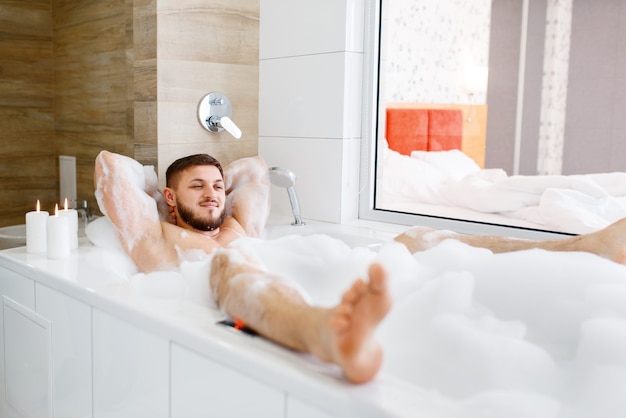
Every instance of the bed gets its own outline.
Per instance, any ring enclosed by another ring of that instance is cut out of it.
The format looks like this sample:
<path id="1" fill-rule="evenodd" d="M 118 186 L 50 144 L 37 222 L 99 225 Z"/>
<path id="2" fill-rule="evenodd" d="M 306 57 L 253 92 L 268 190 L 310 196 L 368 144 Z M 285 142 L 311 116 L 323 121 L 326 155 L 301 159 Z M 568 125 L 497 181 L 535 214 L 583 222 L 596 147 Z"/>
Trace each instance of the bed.
<path id="1" fill-rule="evenodd" d="M 440 151 L 412 151 L 410 155 L 404 155 L 387 147 L 383 147 L 379 161 L 382 170 L 377 177 L 376 208 L 382 209 L 530 228 L 580 234 L 596 230 L 626 216 L 626 173 L 620 172 L 562 176 L 509 176 L 503 169 L 484 169 L 459 149 Z"/>
<path id="2" fill-rule="evenodd" d="M 386 104 L 384 129 L 385 139 L 379 148 L 376 196 L 376 208 L 402 212 L 534 229 L 578 234 L 596 230 L 626 216 L 626 173 L 618 172 L 563 176 L 509 176 L 503 169 L 485 169 L 485 157 L 487 106 L 467 104 L 391 103 Z"/>

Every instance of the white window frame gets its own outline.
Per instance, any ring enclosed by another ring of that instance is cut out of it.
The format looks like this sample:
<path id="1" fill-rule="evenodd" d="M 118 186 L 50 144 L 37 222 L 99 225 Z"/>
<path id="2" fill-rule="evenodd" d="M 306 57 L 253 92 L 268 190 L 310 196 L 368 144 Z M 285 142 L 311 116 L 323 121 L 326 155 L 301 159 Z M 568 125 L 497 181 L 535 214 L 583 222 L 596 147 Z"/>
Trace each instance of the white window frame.
<path id="1" fill-rule="evenodd" d="M 571 234 L 475 221 L 456 219 L 426 215 L 421 215 L 378 209 L 374 207 L 376 187 L 376 171 L 378 118 L 376 116 L 379 111 L 378 79 L 379 75 L 380 19 L 380 11 L 382 2 L 391 0 L 365 0 L 363 83 L 362 134 L 360 176 L 359 219 L 383 222 L 404 225 L 419 225 L 455 231 L 461 233 L 476 235 L 497 235 L 528 239 L 546 239 L 561 238 Z"/>

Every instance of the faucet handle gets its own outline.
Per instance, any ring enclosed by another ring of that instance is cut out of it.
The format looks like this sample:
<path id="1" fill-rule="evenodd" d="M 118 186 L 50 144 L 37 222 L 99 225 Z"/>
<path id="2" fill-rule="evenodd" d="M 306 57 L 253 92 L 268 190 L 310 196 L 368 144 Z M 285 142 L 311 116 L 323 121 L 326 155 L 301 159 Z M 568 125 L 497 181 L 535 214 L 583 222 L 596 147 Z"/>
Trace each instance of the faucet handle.
<path id="1" fill-rule="evenodd" d="M 226 96 L 220 93 L 212 92 L 203 97 L 198 106 L 198 118 L 202 127 L 211 132 L 219 132 L 224 129 L 237 139 L 241 138 L 241 130 L 232 120 L 232 107 L 230 102 Z"/>
<path id="2" fill-rule="evenodd" d="M 227 116 L 222 116 L 219 121 L 219 124 L 228 132 L 234 137 L 237 139 L 240 139 L 242 135 L 242 132 L 238 126 Z"/>

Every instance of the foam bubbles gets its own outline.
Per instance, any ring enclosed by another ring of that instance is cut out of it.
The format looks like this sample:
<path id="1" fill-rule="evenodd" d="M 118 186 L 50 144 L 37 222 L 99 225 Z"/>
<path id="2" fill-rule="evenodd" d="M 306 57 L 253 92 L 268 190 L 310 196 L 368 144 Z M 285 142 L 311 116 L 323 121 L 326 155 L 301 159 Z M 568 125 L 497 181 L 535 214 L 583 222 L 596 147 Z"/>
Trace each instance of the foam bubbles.
<path id="1" fill-rule="evenodd" d="M 619 417 L 626 409 L 626 310 L 626 267 L 589 254 L 579 253 L 562 253 L 534 250 L 494 255 L 489 250 L 475 248 L 453 240 L 447 240 L 428 250 L 412 256 L 396 241 L 383 245 L 377 253 L 363 248 L 351 248 L 342 242 L 324 235 L 285 237 L 267 241 L 243 237 L 232 244 L 245 257 L 256 256 L 268 271 L 292 280 L 307 293 L 313 302 L 320 305 L 334 305 L 354 279 L 365 275 L 369 264 L 376 259 L 389 271 L 394 306 L 377 331 L 385 350 L 385 358 L 382 372 L 404 380 L 435 396 L 446 400 L 459 417 L 571 418 L 586 417 Z M 144 275 L 130 274 L 133 290 L 158 298 L 178 298 L 213 308 L 209 285 L 210 255 L 185 253 L 179 272 Z M 99 244 L 120 251 L 111 241 L 115 235 L 95 239 Z"/>
<path id="2" fill-rule="evenodd" d="M 89 223 L 85 229 L 85 233 L 90 242 L 91 242 L 97 247 L 123 252 L 123 248 L 119 240 L 118 233 L 108 217 L 99 217 Z"/>
<path id="3" fill-rule="evenodd" d="M 349 288 L 356 278 L 365 276 L 368 266 L 375 257 L 375 253 L 364 248 L 352 249 L 341 241 L 323 234 L 315 234 L 306 236 L 291 235 L 271 240 L 263 240 L 252 238 L 240 238 L 231 245 L 242 251 L 254 252 L 262 260 L 268 272 L 294 280 L 297 284 L 305 289 L 308 295 L 318 306 L 332 306 L 338 303 L 343 292 Z"/>
<path id="4" fill-rule="evenodd" d="M 400 304 L 395 305 L 380 331 L 386 354 L 383 370 L 446 396 L 463 410 L 458 416 L 485 417 L 564 417 L 617 416 L 626 409 L 623 395 L 626 387 L 626 267 L 586 253 L 561 253 L 533 250 L 496 255 L 455 241 L 445 241 L 432 249 L 415 255 L 422 269 L 421 285 Z"/>

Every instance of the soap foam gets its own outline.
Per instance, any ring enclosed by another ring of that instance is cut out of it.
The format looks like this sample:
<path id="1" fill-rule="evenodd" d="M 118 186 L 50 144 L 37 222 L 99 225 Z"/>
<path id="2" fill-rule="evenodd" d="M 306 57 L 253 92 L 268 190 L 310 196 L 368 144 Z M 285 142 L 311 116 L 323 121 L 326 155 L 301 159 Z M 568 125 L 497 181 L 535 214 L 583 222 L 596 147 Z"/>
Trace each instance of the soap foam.
<path id="1" fill-rule="evenodd" d="M 405 380 L 446 400 L 459 417 L 517 417 L 522 418 L 619 417 L 626 408 L 626 298 L 626 267 L 587 253 L 564 253 L 533 250 L 496 254 L 452 240 L 445 240 L 431 249 L 412 255 L 399 243 L 391 242 L 383 245 L 377 253 L 363 248 L 351 248 L 339 240 L 323 235 L 289 236 L 267 241 L 243 237 L 230 246 L 236 249 L 232 257 L 256 257 L 271 273 L 291 280 L 305 292 L 314 304 L 328 306 L 336 303 L 355 278 L 364 276 L 371 261 L 381 262 L 389 273 L 394 305 L 377 332 L 386 353 L 382 372 Z M 211 255 L 186 253 L 179 272 L 131 275 L 132 290 L 163 298 L 176 298 L 215 308 L 208 282 Z M 251 302 L 268 282 L 260 278 L 247 296 Z M 105 245 L 109 238 L 95 241 Z M 109 248 L 120 248 L 109 243 Z"/>
<path id="2" fill-rule="evenodd" d="M 495 255 L 483 249 L 474 248 L 456 241 L 448 240 L 431 249 L 414 255 L 422 268 L 421 285 L 400 303 L 395 305 L 379 331 L 386 353 L 383 371 L 440 393 L 457 403 L 463 412 L 459 416 L 557 417 L 615 416 L 626 407 L 623 395 L 626 383 L 626 267 L 587 253 L 563 253 L 534 250 Z"/>

